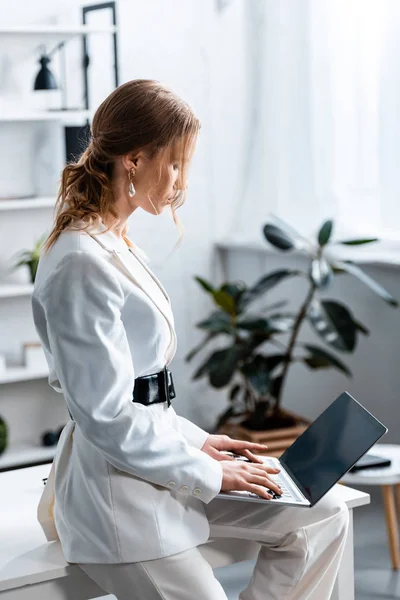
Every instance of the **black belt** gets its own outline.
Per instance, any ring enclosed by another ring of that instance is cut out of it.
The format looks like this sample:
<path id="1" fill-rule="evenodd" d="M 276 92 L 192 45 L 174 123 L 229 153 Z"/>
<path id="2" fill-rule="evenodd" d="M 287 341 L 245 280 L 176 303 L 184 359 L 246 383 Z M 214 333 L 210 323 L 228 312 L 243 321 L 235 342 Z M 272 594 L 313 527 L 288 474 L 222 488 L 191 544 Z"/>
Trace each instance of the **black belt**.
<path id="1" fill-rule="evenodd" d="M 136 378 L 132 395 L 132 402 L 138 402 L 147 405 L 166 401 L 170 407 L 171 399 L 176 397 L 175 389 L 171 371 L 166 366 L 162 371 L 152 374 Z M 73 421 L 73 418 L 68 408 L 68 410 L 70 417 Z"/>

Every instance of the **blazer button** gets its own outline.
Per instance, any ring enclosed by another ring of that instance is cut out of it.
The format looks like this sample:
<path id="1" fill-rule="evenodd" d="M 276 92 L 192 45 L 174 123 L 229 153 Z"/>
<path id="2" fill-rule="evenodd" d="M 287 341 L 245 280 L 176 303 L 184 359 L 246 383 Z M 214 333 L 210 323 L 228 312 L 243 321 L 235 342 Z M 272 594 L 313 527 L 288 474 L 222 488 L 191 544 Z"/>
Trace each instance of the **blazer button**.
<path id="1" fill-rule="evenodd" d="M 167 486 L 172 488 L 175 487 L 176 483 L 173 481 L 169 481 L 167 484 Z"/>
<path id="2" fill-rule="evenodd" d="M 200 488 L 196 488 L 193 490 L 193 494 L 197 495 L 201 493 L 202 490 Z"/>
<path id="3" fill-rule="evenodd" d="M 186 485 L 182 485 L 184 486 L 181 486 L 180 490 L 185 491 L 183 492 L 187 492 L 189 489 L 190 488 Z"/>

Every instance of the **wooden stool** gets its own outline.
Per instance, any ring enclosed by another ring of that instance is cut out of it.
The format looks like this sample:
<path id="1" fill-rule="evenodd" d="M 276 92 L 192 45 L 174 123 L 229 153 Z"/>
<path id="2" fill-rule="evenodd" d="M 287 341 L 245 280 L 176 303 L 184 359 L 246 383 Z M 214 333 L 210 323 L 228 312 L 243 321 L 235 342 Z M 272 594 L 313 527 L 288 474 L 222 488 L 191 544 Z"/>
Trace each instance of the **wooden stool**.
<path id="1" fill-rule="evenodd" d="M 382 490 L 389 546 L 392 564 L 392 568 L 397 571 L 400 567 L 399 538 L 394 489 L 396 490 L 397 507 L 400 515 L 400 445 L 386 444 L 376 444 L 368 451 L 372 454 L 389 458 L 392 462 L 391 466 L 386 467 L 361 470 L 354 473 L 348 473 L 342 478 L 341 482 L 349 485 L 374 486 L 380 486 Z"/>

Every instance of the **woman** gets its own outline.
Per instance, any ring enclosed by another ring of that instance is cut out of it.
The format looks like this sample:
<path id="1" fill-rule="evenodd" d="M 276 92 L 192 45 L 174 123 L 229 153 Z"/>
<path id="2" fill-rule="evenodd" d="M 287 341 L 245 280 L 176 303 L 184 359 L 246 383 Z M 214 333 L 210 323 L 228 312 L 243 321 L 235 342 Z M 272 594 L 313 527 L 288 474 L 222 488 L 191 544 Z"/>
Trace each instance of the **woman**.
<path id="1" fill-rule="evenodd" d="M 129 216 L 139 207 L 151 214 L 160 214 L 168 203 L 177 224 L 176 210 L 184 202 L 188 169 L 201 126 L 189 106 L 164 86 L 153 80 L 132 80 L 120 86 L 105 99 L 93 117 L 91 142 L 76 164 L 67 165 L 63 171 L 54 226 L 41 255 L 32 300 L 33 317 L 50 367 L 49 384 L 64 396 L 71 417 L 60 436 L 52 469 L 37 514 L 48 539 L 60 539 L 66 561 L 77 564 L 107 592 L 115 594 L 118 599 L 226 600 L 225 593 L 197 547 L 212 537 L 250 538 L 262 544 L 251 583 L 240 595 L 240 600 L 329 599 L 342 554 L 348 523 L 347 506 L 330 493 L 311 509 L 214 499 L 220 490 L 248 490 L 270 499 L 267 488 L 280 492 L 270 475 L 278 471 L 264 465 L 255 453 L 266 447 L 208 433 L 176 413 L 170 401 L 174 385 L 168 367 L 177 349 L 172 308 L 167 291 L 146 264 L 145 255 L 126 235 Z M 231 450 L 248 458 L 250 462 L 236 461 L 223 452 Z M 43 516 L 45 511 L 54 518 L 52 528 Z"/>

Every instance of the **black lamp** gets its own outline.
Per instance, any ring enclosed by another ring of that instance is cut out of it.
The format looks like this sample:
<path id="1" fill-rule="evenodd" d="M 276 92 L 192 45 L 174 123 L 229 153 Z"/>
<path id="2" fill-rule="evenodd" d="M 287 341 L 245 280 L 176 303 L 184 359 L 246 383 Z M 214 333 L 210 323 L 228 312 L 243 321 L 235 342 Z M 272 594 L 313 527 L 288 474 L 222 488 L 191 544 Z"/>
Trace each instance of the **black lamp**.
<path id="1" fill-rule="evenodd" d="M 46 53 L 44 46 L 44 51 L 42 51 L 39 61 L 41 67 L 35 79 L 34 86 L 34 90 L 54 90 L 59 89 L 55 78 L 48 65 L 50 64 L 52 56 L 55 52 L 63 48 L 66 43 L 63 41 L 53 48 L 52 52 Z M 60 86 L 62 93 L 62 102 L 63 106 L 58 110 L 68 110 L 67 106 L 66 89 L 65 83 Z M 62 52 L 61 69 L 63 83 L 66 79 L 65 70 L 65 59 L 64 52 Z"/>
<path id="2" fill-rule="evenodd" d="M 53 74 L 48 67 L 48 65 L 51 61 L 50 56 L 42 55 L 39 61 L 41 68 L 39 72 L 36 77 L 34 85 L 34 90 L 47 90 L 58 89 L 56 81 Z"/>

